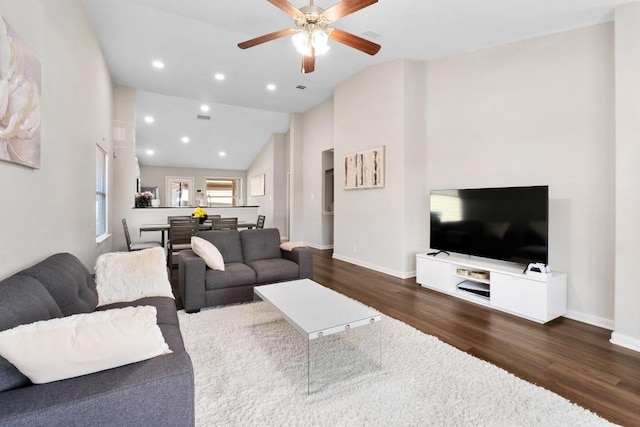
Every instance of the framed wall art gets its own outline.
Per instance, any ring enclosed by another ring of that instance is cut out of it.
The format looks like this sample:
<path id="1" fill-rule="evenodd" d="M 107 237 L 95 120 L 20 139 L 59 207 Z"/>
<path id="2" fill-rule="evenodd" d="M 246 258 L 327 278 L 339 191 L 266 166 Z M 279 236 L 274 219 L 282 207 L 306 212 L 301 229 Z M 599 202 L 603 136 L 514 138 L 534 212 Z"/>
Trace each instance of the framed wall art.
<path id="1" fill-rule="evenodd" d="M 32 50 L 4 19 L 0 15 L 0 49 L 4 58 L 0 63 L 0 75 L 2 79 L 3 86 L 0 92 L 2 96 L 0 112 L 0 160 L 14 163 L 36 169 L 40 168 L 41 157 L 40 112 L 41 77 L 41 62 Z"/>
<path id="2" fill-rule="evenodd" d="M 370 149 L 345 155 L 343 160 L 344 176 L 344 189 L 384 188 L 384 145 Z"/>
<path id="3" fill-rule="evenodd" d="M 250 178 L 250 196 L 265 196 L 265 174 L 261 174 Z"/>

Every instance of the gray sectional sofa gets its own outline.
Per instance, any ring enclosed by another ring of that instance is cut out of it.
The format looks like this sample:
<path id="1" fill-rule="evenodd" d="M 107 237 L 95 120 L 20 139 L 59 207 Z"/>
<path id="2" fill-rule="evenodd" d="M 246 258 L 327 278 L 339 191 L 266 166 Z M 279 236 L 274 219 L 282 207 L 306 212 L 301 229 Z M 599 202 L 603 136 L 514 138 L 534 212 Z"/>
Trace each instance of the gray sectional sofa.
<path id="1" fill-rule="evenodd" d="M 197 236 L 209 241 L 219 250 L 224 260 L 225 270 L 221 271 L 208 268 L 204 260 L 190 250 L 179 252 L 179 292 L 186 312 L 196 312 L 205 307 L 250 301 L 253 299 L 253 288 L 258 285 L 305 278 L 313 278 L 313 257 L 310 248 L 301 247 L 288 251 L 280 249 L 280 236 L 278 228 L 270 229 L 260 229 L 217 231 L 199 231 Z"/>
<path id="2" fill-rule="evenodd" d="M 189 356 L 185 350 L 178 322 L 175 300 L 165 297 L 150 297 L 131 302 L 113 304 L 97 308 L 101 310 L 130 306 L 151 305 L 157 308 L 157 323 L 172 353 L 135 363 L 87 375 L 43 384 L 34 385 L 4 358 L 0 357 L 0 425 L 5 426 L 194 426 L 194 391 L 193 368 Z M 0 332 L 27 323 L 94 311 L 98 302 L 96 285 L 90 273 L 76 257 L 67 253 L 59 253 L 0 282 Z"/>

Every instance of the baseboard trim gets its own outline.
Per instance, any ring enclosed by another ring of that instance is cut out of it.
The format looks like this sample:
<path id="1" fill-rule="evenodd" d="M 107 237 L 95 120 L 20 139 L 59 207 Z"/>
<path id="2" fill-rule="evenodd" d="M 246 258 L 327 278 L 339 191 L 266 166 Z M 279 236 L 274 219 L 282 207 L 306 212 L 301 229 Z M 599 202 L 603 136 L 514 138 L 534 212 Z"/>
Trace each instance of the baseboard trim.
<path id="1" fill-rule="evenodd" d="M 414 272 L 409 272 L 405 273 L 394 270 L 384 268 L 368 263 L 357 260 L 339 255 L 334 252 L 333 257 L 335 259 L 359 266 L 386 274 L 402 279 L 407 279 L 413 277 L 417 274 Z"/>
<path id="2" fill-rule="evenodd" d="M 640 339 L 632 337 L 616 332 L 612 332 L 610 342 L 616 345 L 624 347 L 635 351 L 640 352 Z"/>
<path id="3" fill-rule="evenodd" d="M 584 323 L 603 328 L 609 330 L 613 331 L 614 327 L 614 323 L 613 320 L 600 317 L 572 310 L 568 310 L 563 316 L 564 317 Z"/>

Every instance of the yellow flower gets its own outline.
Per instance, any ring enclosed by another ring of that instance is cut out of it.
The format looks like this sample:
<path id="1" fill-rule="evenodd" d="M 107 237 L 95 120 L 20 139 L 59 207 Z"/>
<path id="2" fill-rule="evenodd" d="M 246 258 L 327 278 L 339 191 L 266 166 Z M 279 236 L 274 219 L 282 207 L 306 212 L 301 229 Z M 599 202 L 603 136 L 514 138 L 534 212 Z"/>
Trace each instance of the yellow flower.
<path id="1" fill-rule="evenodd" d="M 197 207 L 194 209 L 193 216 L 195 218 L 199 218 L 203 217 L 207 215 L 207 212 L 203 209 L 201 207 Z"/>

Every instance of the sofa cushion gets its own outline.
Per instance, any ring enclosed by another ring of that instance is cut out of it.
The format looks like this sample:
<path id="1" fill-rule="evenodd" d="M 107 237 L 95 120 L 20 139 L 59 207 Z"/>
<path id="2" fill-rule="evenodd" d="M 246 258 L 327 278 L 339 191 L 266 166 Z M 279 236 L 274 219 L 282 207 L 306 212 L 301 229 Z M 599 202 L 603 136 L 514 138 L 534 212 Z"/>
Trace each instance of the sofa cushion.
<path id="1" fill-rule="evenodd" d="M 13 328 L 19 325 L 44 320 L 55 318 L 62 317 L 62 313 L 59 306 L 44 286 L 33 277 L 17 274 L 0 281 L 0 331 Z"/>
<path id="2" fill-rule="evenodd" d="M 32 384 L 30 380 L 23 374 L 12 364 L 7 360 L 0 356 L 0 393 L 6 391 L 24 387 Z"/>
<path id="3" fill-rule="evenodd" d="M 206 231 L 199 231 L 195 236 L 205 239 L 214 245 L 220 252 L 224 260 L 225 264 L 230 263 L 240 263 L 244 262 L 240 238 L 240 233 L 236 230 L 210 230 Z"/>
<path id="4" fill-rule="evenodd" d="M 60 309 L 49 293 L 42 284 L 32 277 L 23 275 L 13 275 L 0 282 L 0 332 L 27 323 L 32 323 L 41 320 L 47 320 L 62 316 Z M 5 358 L 0 355 L 0 392 L 30 385 L 31 381 Z"/>
<path id="5" fill-rule="evenodd" d="M 98 307 L 97 310 L 101 311 L 128 307 L 149 306 L 155 307 L 157 311 L 157 321 L 158 325 L 166 324 L 175 325 L 179 325 L 178 320 L 175 302 L 173 299 L 165 297 L 148 297 L 130 302 L 120 302 Z"/>
<path id="6" fill-rule="evenodd" d="M 8 393 L 0 393 L 0 426 L 6 426 L 140 426 L 194 426 L 194 408 L 193 369 L 188 353 L 179 351 L 140 362 L 75 378 L 14 390 Z"/>
<path id="7" fill-rule="evenodd" d="M 95 282 L 86 267 L 75 256 L 68 253 L 58 253 L 33 266 L 18 273 L 18 275 L 30 276 L 40 282 L 47 290 L 55 301 L 64 316 L 80 313 L 94 312 L 98 302 Z"/>
<path id="8" fill-rule="evenodd" d="M 256 274 L 254 270 L 246 265 L 241 263 L 227 263 L 225 266 L 225 271 L 207 269 L 205 277 L 205 289 L 209 290 L 248 285 L 256 283 Z"/>
<path id="9" fill-rule="evenodd" d="M 0 281 L 0 331 L 2 331 L 16 327 L 22 324 L 62 317 L 62 313 L 59 307 L 52 297 L 42 284 L 33 277 L 17 274 Z M 26 386 L 31 384 L 30 380 L 6 359 L 0 356 L 0 392 Z"/>
<path id="10" fill-rule="evenodd" d="M 12 363 L 34 383 L 40 384 L 88 374 L 148 359 L 163 354 L 171 353 L 156 322 L 156 308 L 147 307 L 130 307 L 102 312 L 86 313 L 24 325 L 8 330 L 0 332 L 0 354 Z"/>
<path id="11" fill-rule="evenodd" d="M 280 258 L 275 259 L 258 260 L 249 262 L 246 264 L 256 272 L 256 283 L 260 284 L 278 281 L 298 279 L 299 275 L 299 265 L 292 261 Z"/>
<path id="12" fill-rule="evenodd" d="M 252 261 L 276 258 L 281 258 L 280 243 L 280 236 L 278 228 L 271 228 L 267 229 L 254 229 L 244 230 L 240 232 L 244 262 L 248 263 Z"/>
<path id="13" fill-rule="evenodd" d="M 157 247 L 140 251 L 130 252 L 120 252 L 106 253 L 99 256 L 96 265 L 96 280 L 100 306 L 118 302 L 134 301 L 144 297 L 159 296 L 174 298 L 168 276 L 164 249 Z"/>

